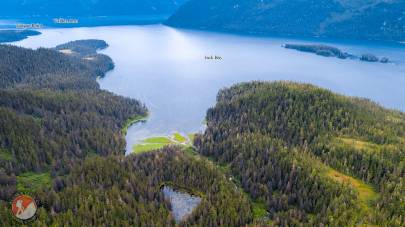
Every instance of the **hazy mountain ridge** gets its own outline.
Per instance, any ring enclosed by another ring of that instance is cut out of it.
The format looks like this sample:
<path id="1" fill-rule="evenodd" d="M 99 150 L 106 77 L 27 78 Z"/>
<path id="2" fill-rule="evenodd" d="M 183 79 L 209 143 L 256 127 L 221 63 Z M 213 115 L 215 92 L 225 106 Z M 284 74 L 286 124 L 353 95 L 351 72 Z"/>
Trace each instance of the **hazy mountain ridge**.
<path id="1" fill-rule="evenodd" d="M 159 14 L 170 14 L 180 5 L 186 1 L 184 0 L 139 0 L 135 1 L 129 0 L 114 1 L 110 0 L 72 0 L 68 1 L 60 0 L 4 0 L 0 9 L 0 15 L 5 16 L 100 16 L 123 15 L 148 14 L 156 13 Z"/>
<path id="2" fill-rule="evenodd" d="M 205 1 L 199 0 L 191 0 L 183 5 L 166 23 L 175 27 L 179 27 L 214 30 L 243 33 L 301 36 L 318 36 L 334 38 L 385 40 L 394 40 L 401 41 L 405 39 L 405 2 L 397 0 L 359 0 L 355 1 L 339 0 L 322 0 L 318 1 L 302 0 L 249 0 L 245 1 L 239 0 L 228 0 L 220 1 L 209 0 Z"/>

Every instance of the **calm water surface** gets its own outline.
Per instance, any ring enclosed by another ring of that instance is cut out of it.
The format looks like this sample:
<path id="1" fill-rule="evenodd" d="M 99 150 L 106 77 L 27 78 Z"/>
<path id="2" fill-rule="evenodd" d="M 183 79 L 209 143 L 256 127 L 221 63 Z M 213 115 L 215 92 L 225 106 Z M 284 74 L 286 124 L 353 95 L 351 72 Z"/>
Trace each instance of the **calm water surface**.
<path id="1" fill-rule="evenodd" d="M 392 64 L 371 63 L 322 57 L 311 54 L 284 49 L 280 46 L 285 43 L 310 43 L 312 40 L 298 40 L 251 37 L 175 29 L 159 25 L 149 25 L 147 26 L 123 26 L 59 29 L 50 29 L 42 30 L 43 34 L 15 43 L 22 46 L 34 48 L 41 47 L 52 47 L 71 40 L 93 38 L 106 40 L 111 46 L 102 52 L 114 59 L 116 67 L 103 79 L 99 81 L 102 88 L 121 95 L 138 99 L 146 104 L 151 113 L 147 122 L 135 125 L 129 129 L 127 136 L 127 151 L 131 152 L 133 145 L 147 137 L 169 135 L 176 131 L 185 134 L 202 131 L 204 127 L 202 123 L 207 109 L 215 104 L 215 98 L 218 90 L 238 82 L 245 82 L 253 80 L 290 80 L 315 84 L 345 95 L 365 97 L 373 100 L 387 107 L 405 111 L 405 45 L 387 44 L 365 44 L 330 41 L 323 42 L 340 48 L 345 51 L 358 55 L 365 53 L 372 53 L 380 57 L 387 57 L 396 63 Z M 221 57 L 221 60 L 205 60 L 206 56 Z"/>
<path id="2" fill-rule="evenodd" d="M 171 210 L 173 214 L 175 221 L 178 223 L 182 221 L 188 217 L 200 203 L 201 202 L 201 198 L 196 196 L 190 195 L 190 194 L 178 191 L 170 187 L 166 186 L 164 186 L 162 190 L 163 193 L 165 198 L 170 201 L 171 206 Z"/>

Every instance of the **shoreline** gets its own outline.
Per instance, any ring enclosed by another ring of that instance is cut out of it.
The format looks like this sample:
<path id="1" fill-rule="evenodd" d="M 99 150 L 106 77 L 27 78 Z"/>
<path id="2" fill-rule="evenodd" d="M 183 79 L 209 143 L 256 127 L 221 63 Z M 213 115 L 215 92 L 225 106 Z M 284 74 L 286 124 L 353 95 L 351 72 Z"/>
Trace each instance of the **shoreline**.
<path id="1" fill-rule="evenodd" d="M 121 130 L 121 134 L 122 134 L 124 138 L 124 140 L 126 136 L 129 128 L 135 124 L 141 122 L 146 122 L 149 116 L 149 112 L 148 112 L 144 115 L 137 115 L 133 116 L 126 120 L 126 123 L 125 121 L 124 125 Z"/>
<path id="2" fill-rule="evenodd" d="M 21 41 L 34 36 L 38 36 L 42 34 L 41 32 L 36 30 L 37 29 L 0 29 L 0 44 L 12 44 L 12 43 Z"/>

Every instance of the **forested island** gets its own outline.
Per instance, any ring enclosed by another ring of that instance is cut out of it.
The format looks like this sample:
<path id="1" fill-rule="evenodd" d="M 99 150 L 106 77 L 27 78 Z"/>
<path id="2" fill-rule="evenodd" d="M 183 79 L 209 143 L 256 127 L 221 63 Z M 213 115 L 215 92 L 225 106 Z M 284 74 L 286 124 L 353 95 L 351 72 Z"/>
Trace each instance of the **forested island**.
<path id="1" fill-rule="evenodd" d="M 31 30 L 0 30 L 0 43 L 11 42 L 19 41 L 27 38 L 30 36 L 40 35 L 41 33 L 37 31 Z"/>
<path id="2" fill-rule="evenodd" d="M 385 57 L 382 57 L 381 59 L 376 56 L 372 54 L 364 54 L 359 57 L 355 55 L 345 52 L 335 47 L 330 46 L 326 45 L 300 44 L 286 44 L 282 46 L 287 49 L 292 49 L 297 50 L 303 52 L 314 53 L 314 54 L 326 57 L 335 57 L 341 59 L 358 59 L 362 61 L 372 62 L 389 63 L 389 59 Z"/>

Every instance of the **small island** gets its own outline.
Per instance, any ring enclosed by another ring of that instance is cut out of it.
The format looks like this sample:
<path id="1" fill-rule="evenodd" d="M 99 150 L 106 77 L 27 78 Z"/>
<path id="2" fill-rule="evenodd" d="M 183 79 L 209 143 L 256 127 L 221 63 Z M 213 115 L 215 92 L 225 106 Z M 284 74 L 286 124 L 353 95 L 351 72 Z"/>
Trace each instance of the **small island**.
<path id="1" fill-rule="evenodd" d="M 341 59 L 358 59 L 362 61 L 371 62 L 375 62 L 388 63 L 390 62 L 388 58 L 384 57 L 380 59 L 376 56 L 372 54 L 364 54 L 359 57 L 355 55 L 345 52 L 335 47 L 331 46 L 324 45 L 318 44 L 286 44 L 282 46 L 287 49 L 292 49 L 303 52 L 314 53 L 314 54 L 326 57 L 335 57 Z"/>
<path id="2" fill-rule="evenodd" d="M 385 57 L 384 57 L 380 59 L 376 56 L 372 54 L 363 54 L 360 58 L 361 61 L 374 62 L 388 63 L 389 61 L 389 59 Z"/>
<path id="3" fill-rule="evenodd" d="M 41 33 L 37 31 L 33 30 L 0 30 L 0 43 L 11 42 L 20 41 L 32 36 L 40 35 Z"/>
<path id="4" fill-rule="evenodd" d="M 345 59 L 349 57 L 353 57 L 350 54 L 343 52 L 339 49 L 335 47 L 323 45 L 309 45 L 291 44 L 285 44 L 284 47 L 288 49 L 294 49 L 299 51 L 313 53 L 326 57 L 335 57 L 343 59 Z"/>

